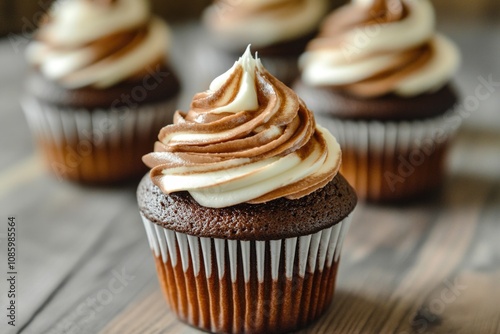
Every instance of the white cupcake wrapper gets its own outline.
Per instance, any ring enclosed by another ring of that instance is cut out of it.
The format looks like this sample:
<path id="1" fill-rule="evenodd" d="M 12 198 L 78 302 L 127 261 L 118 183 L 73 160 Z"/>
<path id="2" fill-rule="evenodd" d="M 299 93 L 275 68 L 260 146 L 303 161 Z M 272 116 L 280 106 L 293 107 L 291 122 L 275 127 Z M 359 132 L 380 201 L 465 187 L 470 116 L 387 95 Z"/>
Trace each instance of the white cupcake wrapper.
<path id="1" fill-rule="evenodd" d="M 343 241 L 350 223 L 350 217 L 331 227 L 310 235 L 271 241 L 243 241 L 196 237 L 172 231 L 155 224 L 141 214 L 151 248 L 157 260 L 161 260 L 165 268 L 171 268 L 173 273 L 168 274 L 169 269 L 162 271 L 167 276 L 164 280 L 175 279 L 182 286 L 191 286 L 195 293 L 210 286 L 210 281 L 215 280 L 222 290 L 229 278 L 233 288 L 228 300 L 206 298 L 196 294 L 197 306 L 183 307 L 171 305 L 181 319 L 206 330 L 217 332 L 257 332 L 264 330 L 270 332 L 296 329 L 317 318 L 327 306 L 332 294 L 336 271 Z M 234 314 L 226 314 L 219 309 L 223 303 L 233 304 L 257 291 L 261 285 L 271 286 L 266 300 L 258 300 L 250 306 L 228 307 Z M 282 314 L 281 321 L 286 320 L 286 324 L 279 324 L 280 320 L 273 310 L 281 310 L 287 302 L 290 310 L 295 306 L 300 306 L 295 317 L 290 319 L 291 314 Z M 177 301 L 189 299 L 189 293 L 175 287 L 169 287 L 175 291 L 165 292 Z M 268 305 L 270 315 L 258 307 L 259 303 Z M 299 284 L 299 294 L 289 289 L 293 284 Z M 326 290 L 327 282 L 332 284 L 330 296 Z M 209 315 L 203 316 L 203 310 L 208 310 Z M 308 291 L 301 284 L 310 286 Z M 320 278 L 323 273 L 328 276 Z M 312 281 L 318 283 L 313 286 Z"/>
<path id="2" fill-rule="evenodd" d="M 395 121 L 382 122 L 378 121 L 346 120 L 319 113 L 315 113 L 316 121 L 330 130 L 337 139 L 344 153 L 349 152 L 357 157 L 357 161 L 364 161 L 370 156 L 380 155 L 381 165 L 388 158 L 392 158 L 397 162 L 398 157 L 401 156 L 408 161 L 408 156 L 414 152 L 416 156 L 422 154 L 424 158 L 422 163 L 413 164 L 409 162 L 415 170 L 429 168 L 429 174 L 442 172 L 437 170 L 432 170 L 428 163 L 439 165 L 433 154 L 437 148 L 446 146 L 458 129 L 450 125 L 447 115 L 421 120 L 395 122 Z M 387 168 L 381 166 L 367 166 L 364 176 L 362 169 L 355 179 L 347 177 L 350 182 L 356 189 L 361 197 L 376 199 L 376 194 L 368 195 L 367 191 L 376 191 L 376 189 L 365 189 L 372 185 L 374 177 L 380 178 L 380 182 L 388 182 L 383 175 L 368 175 L 375 171 L 388 172 Z M 405 179 L 404 183 L 413 184 L 406 181 L 411 179 L 411 175 L 399 175 L 396 171 L 392 171 L 396 177 L 400 176 Z M 422 185 L 427 182 L 423 179 L 419 179 Z M 346 175 L 351 174 L 346 171 Z M 347 163 L 346 159 L 342 160 Z"/>
<path id="3" fill-rule="evenodd" d="M 130 145 L 134 139 L 134 135 L 138 136 L 137 139 L 141 139 L 149 135 L 150 131 L 155 124 L 170 124 L 176 107 L 176 100 L 171 100 L 164 103 L 146 105 L 134 110 L 130 109 L 117 111 L 101 109 L 91 111 L 81 108 L 77 109 L 54 107 L 40 102 L 35 98 L 25 97 L 22 102 L 23 109 L 32 132 L 37 136 L 54 143 L 60 143 L 64 141 L 72 141 L 76 138 L 81 141 L 92 140 L 92 135 L 96 135 L 98 142 L 104 142 L 113 143 L 113 146 Z M 106 128 L 110 123 L 114 127 L 110 129 Z"/>
<path id="4" fill-rule="evenodd" d="M 321 124 L 329 129 L 334 134 L 341 145 L 348 145 L 363 151 L 372 150 L 381 152 L 394 153 L 421 146 L 426 141 L 431 140 L 434 144 L 438 131 L 443 138 L 449 139 L 458 129 L 448 126 L 446 118 L 439 117 L 415 121 L 388 122 L 372 121 L 346 120 L 315 114 L 317 121 Z"/>
<path id="5" fill-rule="evenodd" d="M 164 263 L 170 260 L 175 268 L 180 262 L 185 273 L 191 265 L 196 276 L 200 275 L 200 266 L 204 266 L 207 278 L 211 277 L 211 273 L 216 269 L 219 277 L 225 275 L 225 257 L 227 252 L 231 265 L 231 278 L 234 283 L 237 278 L 238 265 L 235 253 L 237 248 L 241 248 L 242 262 L 239 264 L 243 269 L 245 283 L 249 281 L 250 264 L 249 259 L 250 253 L 249 249 L 250 241 L 244 241 L 196 237 L 166 229 L 152 222 L 141 214 L 142 219 L 146 230 L 150 246 L 156 256 L 161 257 Z M 275 281 L 278 277 L 278 266 L 281 254 L 281 246 L 283 242 L 287 251 L 285 261 L 286 277 L 290 278 L 297 273 L 301 277 L 305 277 L 305 271 L 312 273 L 317 269 L 321 270 L 332 265 L 333 260 L 338 261 L 342 244 L 350 223 L 350 217 L 331 227 L 310 235 L 279 240 L 263 241 L 256 241 L 257 275 L 261 281 L 264 274 L 264 257 L 266 250 L 266 244 L 270 244 L 271 256 L 272 277 Z M 214 266 L 210 265 L 212 242 L 215 246 L 217 260 Z M 298 261 L 299 267 L 298 271 L 294 272 L 294 260 Z M 295 250 L 298 243 L 299 249 L 296 260 Z M 178 250 L 180 254 L 180 260 L 177 256 Z"/>
<path id="6" fill-rule="evenodd" d="M 134 109 L 121 108 L 116 110 L 97 109 L 92 111 L 82 108 L 65 108 L 48 105 L 33 97 L 25 97 L 22 101 L 22 106 L 29 126 L 34 136 L 39 143 L 48 143 L 58 148 L 58 162 L 62 164 L 65 160 L 64 154 L 65 145 L 71 146 L 73 151 L 81 156 L 92 157 L 89 151 L 93 148 L 104 148 L 111 151 L 126 149 L 132 150 L 135 144 L 147 141 L 153 145 L 154 139 L 151 133 L 157 133 L 161 127 L 171 122 L 175 111 L 177 101 L 176 97 L 161 103 L 144 105 Z M 125 163 L 129 161 L 120 161 L 115 163 Z M 135 159 L 142 159 L 138 155 Z M 52 165 L 55 161 L 49 161 Z M 80 169 L 76 165 L 74 169 Z"/>

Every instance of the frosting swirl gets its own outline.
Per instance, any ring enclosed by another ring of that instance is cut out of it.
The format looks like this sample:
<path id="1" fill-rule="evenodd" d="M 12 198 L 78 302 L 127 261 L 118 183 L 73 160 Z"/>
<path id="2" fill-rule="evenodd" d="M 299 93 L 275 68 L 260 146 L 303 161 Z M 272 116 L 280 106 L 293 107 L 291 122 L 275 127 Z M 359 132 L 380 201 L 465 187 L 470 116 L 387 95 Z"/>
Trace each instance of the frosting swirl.
<path id="1" fill-rule="evenodd" d="M 334 137 L 326 130 L 316 125 L 312 113 L 291 89 L 287 87 L 264 69 L 259 59 L 253 59 L 248 49 L 230 70 L 214 80 L 207 91 L 195 94 L 188 112 L 177 111 L 174 117 L 174 124 L 164 127 L 160 133 L 153 152 L 143 157 L 143 161 L 152 169 L 150 174 L 153 182 L 165 193 L 187 190 L 199 204 L 208 207 L 225 207 L 245 202 L 260 203 L 281 197 L 295 199 L 309 194 L 328 183 L 339 170 L 341 158 L 340 148 Z"/>
<path id="2" fill-rule="evenodd" d="M 170 38 L 168 28 L 159 18 L 151 17 L 147 0 L 123 0 L 109 1 L 87 0 L 72 0 L 70 1 L 59 1 L 54 4 L 45 22 L 38 31 L 35 39 L 27 49 L 28 61 L 40 70 L 43 75 L 67 88 L 73 89 L 88 86 L 99 88 L 105 88 L 126 80 L 140 77 L 148 66 L 163 64 Z"/>
<path id="3" fill-rule="evenodd" d="M 454 74 L 459 64 L 459 53 L 455 46 L 445 37 L 434 33 L 435 25 L 434 12 L 429 0 L 355 0 L 329 15 L 325 21 L 318 37 L 311 41 L 300 60 L 300 65 L 303 71 L 302 78 L 305 83 L 314 86 L 330 86 L 361 97 L 373 97 L 394 93 L 401 96 L 414 96 L 439 89 L 447 83 Z"/>
<path id="4" fill-rule="evenodd" d="M 269 46 L 278 43 L 292 40 L 314 32 L 328 8 L 328 1 L 324 0 L 242 0 L 236 1 L 218 0 L 204 12 L 203 20 L 208 28 L 213 31 L 222 45 L 229 49 L 243 49 L 250 43 L 258 48 Z"/>

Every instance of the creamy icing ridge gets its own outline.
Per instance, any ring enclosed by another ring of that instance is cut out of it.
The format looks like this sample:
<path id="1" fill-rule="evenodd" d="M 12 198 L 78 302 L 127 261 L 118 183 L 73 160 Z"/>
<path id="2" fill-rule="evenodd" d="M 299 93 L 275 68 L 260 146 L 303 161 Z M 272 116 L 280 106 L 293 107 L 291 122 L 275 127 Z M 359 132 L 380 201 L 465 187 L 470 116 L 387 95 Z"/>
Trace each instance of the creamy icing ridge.
<path id="1" fill-rule="evenodd" d="M 235 49 L 242 49 L 249 43 L 258 48 L 295 39 L 313 32 L 328 9 L 328 0 L 240 0 L 236 1 L 218 0 L 204 12 L 203 20 L 210 30 L 216 33 L 218 40 L 228 48 Z"/>
<path id="2" fill-rule="evenodd" d="M 402 96 L 413 96 L 439 89 L 449 81 L 456 71 L 460 61 L 459 52 L 452 42 L 442 35 L 435 33 L 435 13 L 429 0 L 353 0 L 351 3 L 335 11 L 327 17 L 317 38 L 311 41 L 300 60 L 303 81 L 307 84 L 315 86 L 331 86 L 362 97 L 373 97 L 393 93 Z"/>
<path id="3" fill-rule="evenodd" d="M 267 72 L 258 58 L 254 59 L 248 47 L 244 54 L 231 69 L 214 80 L 207 91 L 196 94 L 192 101 L 190 110 L 186 112 L 177 111 L 174 117 L 174 124 L 168 125 L 161 130 L 153 152 L 143 157 L 143 161 L 152 169 L 150 173 L 153 182 L 165 193 L 188 191 L 200 205 L 208 207 L 226 207 L 241 203 L 261 203 L 282 197 L 296 199 L 309 194 L 327 184 L 338 172 L 341 161 L 340 147 L 333 136 L 326 130 L 316 124 L 312 113 L 293 91 Z"/>
<path id="4" fill-rule="evenodd" d="M 157 17 L 151 16 L 148 0 L 122 0 L 108 1 L 86 0 L 64 0 L 55 2 L 49 13 L 46 21 L 39 29 L 34 40 L 27 49 L 27 57 L 29 62 L 40 70 L 44 76 L 59 83 L 63 86 L 71 89 L 92 86 L 96 88 L 105 88 L 136 76 L 149 66 L 163 63 L 170 41 L 170 33 L 165 23 Z"/>

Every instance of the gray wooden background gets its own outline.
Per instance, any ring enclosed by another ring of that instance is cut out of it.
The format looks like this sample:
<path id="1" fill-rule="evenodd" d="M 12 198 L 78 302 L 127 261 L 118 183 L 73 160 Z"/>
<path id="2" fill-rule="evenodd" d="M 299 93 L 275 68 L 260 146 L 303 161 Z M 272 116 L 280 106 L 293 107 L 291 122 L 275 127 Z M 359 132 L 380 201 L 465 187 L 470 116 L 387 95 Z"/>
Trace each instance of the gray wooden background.
<path id="1" fill-rule="evenodd" d="M 0 43 L 0 280 L 0 333 L 24 333 L 198 333 L 193 329 L 177 322 L 163 301 L 155 274 L 154 264 L 139 217 L 135 199 L 135 183 L 113 188 L 92 188 L 61 182 L 49 176 L 34 149 L 27 126 L 19 105 L 24 70 L 23 43 L 15 44 L 4 38 Z M 327 315 L 303 333 L 500 333 L 500 87 L 496 86 L 490 97 L 480 102 L 478 109 L 465 118 L 451 155 L 449 173 L 442 192 L 427 201 L 402 207 L 359 205 L 343 251 L 336 297 Z M 464 97 L 474 96 L 480 77 L 500 82 L 500 22 L 492 20 L 445 20 L 441 20 L 440 29 L 458 43 L 463 52 L 463 65 L 455 80 Z M 201 78 L 192 63 L 198 30 L 196 24 L 175 25 L 174 62 L 186 86 L 179 107 L 185 110 L 193 93 L 206 88 L 206 80 Z M 18 227 L 18 315 L 16 328 L 6 325 L 6 238 L 7 218 L 10 214 L 16 216 Z M 110 290 L 110 284 L 119 280 L 121 289 Z"/>

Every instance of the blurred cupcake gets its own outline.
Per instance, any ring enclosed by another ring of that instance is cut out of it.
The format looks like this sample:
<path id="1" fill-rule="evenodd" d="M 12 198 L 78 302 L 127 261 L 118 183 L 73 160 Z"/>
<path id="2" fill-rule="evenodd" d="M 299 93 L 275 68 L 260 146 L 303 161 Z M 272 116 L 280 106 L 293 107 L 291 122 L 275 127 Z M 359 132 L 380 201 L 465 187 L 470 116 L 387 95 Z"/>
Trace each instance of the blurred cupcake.
<path id="1" fill-rule="evenodd" d="M 308 41 L 317 33 L 317 29 L 321 20 L 327 12 L 329 7 L 327 0 L 286 0 L 258 1 L 252 0 L 232 1 L 216 1 L 204 12 L 203 21 L 209 32 L 209 41 L 214 45 L 208 57 L 206 52 L 200 53 L 204 67 L 208 70 L 210 79 L 231 67 L 234 61 L 245 49 L 247 45 L 251 44 L 253 49 L 257 51 L 263 63 L 270 72 L 286 84 L 291 84 L 299 75 L 297 63 L 298 56 L 303 52 Z"/>
<path id="2" fill-rule="evenodd" d="M 27 82 L 27 94 L 23 101 L 23 108 L 34 136 L 51 169 L 58 177 L 88 183 L 112 183 L 143 175 L 144 167 L 140 162 L 140 157 L 147 152 L 156 139 L 156 134 L 165 123 L 171 122 L 179 90 L 179 82 L 167 63 L 166 53 L 170 46 L 170 36 L 168 28 L 162 20 L 150 14 L 148 3 L 144 0 L 118 0 L 114 1 L 69 0 L 55 2 L 47 18 L 36 34 L 34 40 L 26 51 L 31 70 Z"/>
<path id="3" fill-rule="evenodd" d="M 443 178 L 445 158 L 450 140 L 456 129 L 448 117 L 458 98 L 450 82 L 459 64 L 459 52 L 447 38 L 434 32 L 434 11 L 428 0 L 413 1 L 407 0 L 385 1 L 374 0 L 370 1 L 354 1 L 334 12 L 326 19 L 318 37 L 311 42 L 300 60 L 302 72 L 301 80 L 295 84 L 296 91 L 315 112 L 319 123 L 325 125 L 338 137 L 343 149 L 343 159 L 342 172 L 357 191 L 360 197 L 374 201 L 396 201 L 410 199 L 428 193 L 439 186 Z"/>
<path id="4" fill-rule="evenodd" d="M 159 279 L 167 301 L 181 320 L 207 331 L 222 333 L 278 333 L 294 331 L 309 324 L 325 312 L 332 300 L 342 244 L 356 200 L 355 192 L 338 172 L 341 161 L 340 146 L 328 131 L 316 125 L 312 113 L 293 91 L 267 72 L 258 59 L 253 59 L 248 50 L 230 70 L 214 80 L 207 91 L 195 95 L 189 112 L 176 112 L 174 123 L 162 129 L 154 152 L 144 156 L 144 162 L 153 169 L 141 182 L 138 189 L 138 203 L 151 247 L 154 252 Z"/>

